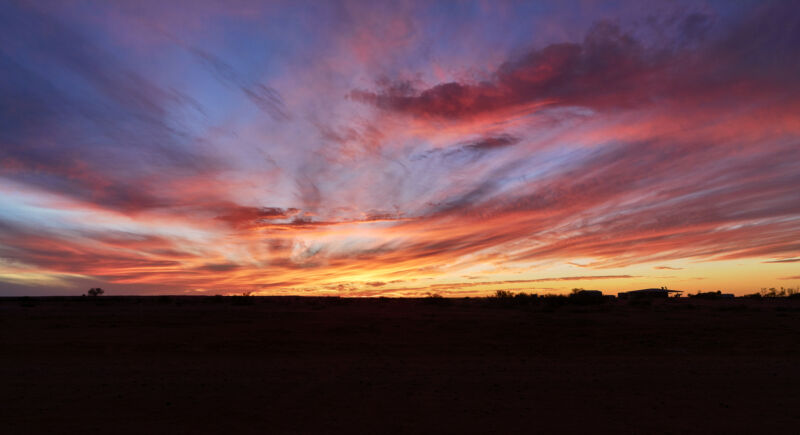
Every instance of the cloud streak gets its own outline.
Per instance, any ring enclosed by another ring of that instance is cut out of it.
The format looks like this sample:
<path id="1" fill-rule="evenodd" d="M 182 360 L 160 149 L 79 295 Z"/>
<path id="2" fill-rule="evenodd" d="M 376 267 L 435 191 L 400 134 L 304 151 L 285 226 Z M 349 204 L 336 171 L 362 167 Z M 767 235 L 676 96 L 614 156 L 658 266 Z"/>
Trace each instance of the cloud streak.
<path id="1" fill-rule="evenodd" d="M 114 4 L 99 6 L 95 14 L 80 15 L 58 4 L 11 3 L 0 6 L 0 260 L 1 292 L 60 291 L 88 283 L 140 293 L 257 291 L 265 294 L 422 295 L 431 290 L 475 296 L 501 288 L 554 289 L 598 281 L 613 290 L 662 285 L 685 274 L 706 276 L 703 262 L 753 261 L 768 280 L 793 279 L 787 269 L 800 257 L 800 170 L 800 61 L 795 54 L 800 38 L 800 14 L 789 2 L 706 6 L 677 2 L 673 13 L 650 16 L 626 9 L 600 11 L 586 5 L 588 19 L 565 20 L 562 13 L 496 8 L 483 10 L 428 3 L 320 6 L 326 13 L 312 16 L 301 6 L 286 4 L 256 5 L 246 1 L 235 7 L 202 2 L 177 14 L 171 6 L 145 2 L 136 14 Z M 603 271 L 593 275 L 571 276 L 567 264 Z M 730 285 L 723 278 L 711 276 L 703 285 Z M 650 274 L 662 270 L 683 271 L 670 278 Z M 463 28 L 487 30 L 462 36 Z"/>

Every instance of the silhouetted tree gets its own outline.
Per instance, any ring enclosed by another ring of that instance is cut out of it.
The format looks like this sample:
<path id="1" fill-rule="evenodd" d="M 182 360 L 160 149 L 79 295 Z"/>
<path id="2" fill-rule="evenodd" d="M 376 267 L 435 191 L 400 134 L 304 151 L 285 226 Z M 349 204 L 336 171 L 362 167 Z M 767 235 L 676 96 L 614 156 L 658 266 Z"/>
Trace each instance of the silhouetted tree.
<path id="1" fill-rule="evenodd" d="M 495 293 L 494 297 L 498 299 L 510 299 L 514 297 L 514 293 L 510 291 L 504 290 L 497 290 Z"/>
<path id="2" fill-rule="evenodd" d="M 787 288 L 781 287 L 780 290 L 773 288 L 765 289 L 767 288 L 762 288 L 760 293 L 762 297 L 769 297 L 773 298 L 784 297 L 792 297 L 800 292 L 800 288 Z"/>
<path id="3" fill-rule="evenodd" d="M 101 288 L 92 288 L 88 290 L 88 295 L 94 297 L 100 296 L 104 294 L 104 290 Z"/>

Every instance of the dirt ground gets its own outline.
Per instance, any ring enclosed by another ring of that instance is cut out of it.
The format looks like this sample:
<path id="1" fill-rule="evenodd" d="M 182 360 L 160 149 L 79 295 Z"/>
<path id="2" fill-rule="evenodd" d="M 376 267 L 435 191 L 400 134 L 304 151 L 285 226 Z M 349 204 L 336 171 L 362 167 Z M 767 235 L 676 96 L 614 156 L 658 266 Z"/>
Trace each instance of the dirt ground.
<path id="1" fill-rule="evenodd" d="M 214 433 L 679 433 L 798 433 L 800 422 L 800 301 L 744 300 L 706 301 L 670 300 L 635 306 L 622 301 L 595 306 L 504 306 L 485 300 L 430 301 L 426 300 L 284 298 L 102 298 L 0 299 L 0 434 L 60 433 L 181 434 Z"/>

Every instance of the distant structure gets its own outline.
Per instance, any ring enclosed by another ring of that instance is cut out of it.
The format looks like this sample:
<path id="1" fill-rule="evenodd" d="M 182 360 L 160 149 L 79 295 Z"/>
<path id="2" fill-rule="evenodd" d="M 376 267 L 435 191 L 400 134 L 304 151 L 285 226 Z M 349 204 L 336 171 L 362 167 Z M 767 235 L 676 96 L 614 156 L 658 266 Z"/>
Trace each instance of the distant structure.
<path id="1" fill-rule="evenodd" d="M 603 295 L 602 291 L 598 290 L 580 290 L 575 293 L 574 294 L 578 297 L 602 297 Z"/>
<path id="2" fill-rule="evenodd" d="M 682 291 L 672 290 L 664 288 L 649 288 L 647 289 L 643 289 L 624 292 L 618 293 L 617 297 L 620 299 L 649 298 L 668 298 L 671 293 L 682 293 Z"/>

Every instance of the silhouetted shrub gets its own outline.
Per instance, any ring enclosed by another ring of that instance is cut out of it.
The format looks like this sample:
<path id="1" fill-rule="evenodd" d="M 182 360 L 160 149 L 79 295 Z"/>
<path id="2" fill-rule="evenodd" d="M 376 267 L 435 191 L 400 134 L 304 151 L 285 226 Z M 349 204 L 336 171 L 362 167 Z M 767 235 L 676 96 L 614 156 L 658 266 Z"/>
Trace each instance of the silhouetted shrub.
<path id="1" fill-rule="evenodd" d="M 441 294 L 428 292 L 423 300 L 427 304 L 441 306 L 451 305 L 452 301 L 448 298 L 444 298 Z"/>
<path id="2" fill-rule="evenodd" d="M 526 305 L 533 304 L 538 302 L 538 295 L 524 292 L 521 292 L 514 295 L 514 302 L 518 305 Z"/>
<path id="3" fill-rule="evenodd" d="M 92 288 L 88 290 L 87 295 L 93 297 L 97 297 L 102 295 L 105 293 L 103 289 L 101 288 Z"/>
<path id="4" fill-rule="evenodd" d="M 524 292 L 516 293 L 505 290 L 497 290 L 494 295 L 488 296 L 486 299 L 496 305 L 505 306 L 523 306 L 532 304 L 537 302 L 538 296 L 534 294 L 529 294 Z"/>
<path id="5" fill-rule="evenodd" d="M 562 295 L 545 295 L 539 298 L 542 303 L 545 310 L 551 311 L 563 306 L 567 304 L 569 300 L 568 296 Z"/>

